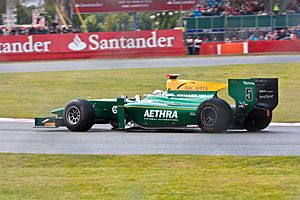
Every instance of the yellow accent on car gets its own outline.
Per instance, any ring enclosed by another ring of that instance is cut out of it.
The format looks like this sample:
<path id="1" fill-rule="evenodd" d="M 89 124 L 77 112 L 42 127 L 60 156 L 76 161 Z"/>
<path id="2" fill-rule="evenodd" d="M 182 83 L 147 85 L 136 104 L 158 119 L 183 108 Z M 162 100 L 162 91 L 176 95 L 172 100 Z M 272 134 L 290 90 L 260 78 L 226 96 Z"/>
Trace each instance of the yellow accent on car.
<path id="1" fill-rule="evenodd" d="M 173 76 L 167 75 L 169 78 L 166 83 L 166 86 L 167 90 L 175 90 L 194 91 L 218 91 L 222 89 L 227 87 L 227 84 L 224 84 L 212 82 L 206 82 L 190 80 L 179 80 L 176 78 L 180 75 L 178 74 L 175 75 L 177 76 Z"/>

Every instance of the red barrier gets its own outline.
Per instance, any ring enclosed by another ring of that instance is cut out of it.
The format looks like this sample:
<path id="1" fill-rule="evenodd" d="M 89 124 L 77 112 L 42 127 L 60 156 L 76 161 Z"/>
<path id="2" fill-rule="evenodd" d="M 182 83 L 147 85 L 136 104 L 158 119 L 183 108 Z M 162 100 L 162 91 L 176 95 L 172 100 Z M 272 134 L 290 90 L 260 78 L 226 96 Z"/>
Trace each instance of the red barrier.
<path id="1" fill-rule="evenodd" d="M 218 44 L 222 44 L 224 43 L 212 42 L 206 42 L 208 43 L 203 43 L 201 46 L 200 51 L 200 55 L 216 55 L 217 53 L 217 46 Z"/>
<path id="2" fill-rule="evenodd" d="M 63 34 L 35 35 L 13 36 L 0 36 L 0 61 L 38 60 L 63 59 L 86 58 L 113 58 L 144 57 L 167 56 L 172 56 L 185 55 L 186 51 L 183 42 L 182 32 L 179 30 L 162 30 L 160 31 L 114 32 L 79 34 Z"/>
<path id="3" fill-rule="evenodd" d="M 300 40 L 280 40 L 276 41 L 249 41 L 248 44 L 249 53 L 262 53 L 269 52 L 273 53 L 278 52 L 300 52 Z"/>
<path id="4" fill-rule="evenodd" d="M 300 40 L 281 40 L 277 41 L 250 41 L 246 43 L 245 44 L 243 49 L 244 53 L 270 53 L 291 52 L 300 52 Z M 218 55 L 229 54 L 243 54 L 240 49 L 239 51 L 234 51 L 234 47 L 235 48 L 237 44 L 241 44 L 242 45 L 244 43 L 225 43 L 227 45 L 224 45 L 224 43 L 220 43 L 213 42 L 211 43 L 203 43 L 201 47 L 200 54 L 201 55 Z M 218 44 L 222 44 L 221 45 L 222 48 L 218 50 Z M 225 47 L 228 49 L 233 49 L 226 52 L 224 48 Z M 246 46 L 249 49 L 245 50 Z"/>

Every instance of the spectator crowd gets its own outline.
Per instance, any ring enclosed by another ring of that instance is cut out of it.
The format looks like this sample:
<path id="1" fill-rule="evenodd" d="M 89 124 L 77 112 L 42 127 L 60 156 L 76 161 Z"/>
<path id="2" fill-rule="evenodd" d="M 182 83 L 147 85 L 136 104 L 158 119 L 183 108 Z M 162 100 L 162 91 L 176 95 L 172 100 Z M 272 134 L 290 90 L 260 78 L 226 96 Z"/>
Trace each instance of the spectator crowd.
<path id="1" fill-rule="evenodd" d="M 294 27 L 287 29 L 283 29 L 272 31 L 263 31 L 259 30 L 252 32 L 247 33 L 250 35 L 247 39 L 243 39 L 238 36 L 239 35 L 234 35 L 230 37 L 225 38 L 223 42 L 233 42 L 254 41 L 261 41 L 282 40 L 295 40 L 300 37 L 300 26 L 296 27 Z M 186 36 L 185 43 L 187 50 L 187 54 L 190 55 L 199 55 L 201 44 L 205 42 L 218 42 L 223 41 L 223 40 L 218 40 L 218 38 L 214 35 L 202 35 L 196 34 L 190 35 L 190 34 Z"/>
<path id="2" fill-rule="evenodd" d="M 228 1 L 222 0 L 206 0 L 205 2 L 201 1 L 197 4 L 193 13 L 190 17 L 213 16 L 224 16 L 226 13 L 228 16 L 245 15 L 267 15 L 272 13 L 276 14 L 280 14 L 281 4 L 285 1 L 275 0 L 256 0 L 252 1 L 232 0 Z M 286 10 L 281 13 L 294 14 L 300 12 L 300 0 L 292 0 L 287 6 Z"/>
<path id="3" fill-rule="evenodd" d="M 287 13 L 290 14 L 300 13 L 300 0 L 293 0 L 288 4 L 287 9 Z"/>
<path id="4" fill-rule="evenodd" d="M 33 26 L 19 26 L 10 30 L 3 26 L 4 27 L 0 27 L 0 35 L 23 35 L 42 34 L 60 34 L 75 33 L 82 32 L 78 29 L 74 29 L 71 25 L 67 26 L 60 26 L 56 23 L 53 23 L 49 28 L 46 26 L 35 27 Z"/>
<path id="5" fill-rule="evenodd" d="M 256 41 L 273 40 L 293 40 L 297 39 L 297 33 L 299 29 L 293 28 L 295 29 L 283 29 L 274 31 L 255 33 L 249 36 L 251 37 L 247 38 L 252 41 Z"/>
<path id="6" fill-rule="evenodd" d="M 283 0 L 255 0 L 251 1 L 247 0 L 246 1 L 240 0 L 198 0 L 193 13 L 191 16 L 195 17 L 210 16 L 221 16 L 227 14 L 228 16 L 243 15 L 257 15 L 280 14 L 291 14 L 300 13 L 300 0 L 291 0 L 287 2 Z M 59 34 L 76 33 L 81 32 L 79 28 L 74 28 L 71 26 L 60 26 L 56 23 L 52 23 L 51 26 L 47 27 L 19 26 L 10 30 L 6 29 L 4 26 L 0 27 L 0 35 L 16 35 L 39 34 Z M 286 30 L 284 29 L 279 31 L 269 32 L 258 31 L 253 33 L 247 33 L 248 39 L 253 41 L 270 39 L 279 40 L 286 38 L 290 38 L 290 35 L 295 35 L 292 30 Z M 202 37 L 198 39 L 205 42 L 210 41 L 216 42 L 221 39 L 212 34 L 208 37 Z M 231 36 L 227 38 L 221 37 L 227 41 L 240 41 L 238 34 L 235 35 L 231 34 Z M 286 8 L 281 11 L 281 4 Z M 195 49 L 191 52 L 197 52 L 197 48 L 192 47 Z M 196 37 L 189 38 L 195 40 L 197 37 L 197 33 Z M 196 46 L 200 46 L 201 45 L 196 44 Z"/>

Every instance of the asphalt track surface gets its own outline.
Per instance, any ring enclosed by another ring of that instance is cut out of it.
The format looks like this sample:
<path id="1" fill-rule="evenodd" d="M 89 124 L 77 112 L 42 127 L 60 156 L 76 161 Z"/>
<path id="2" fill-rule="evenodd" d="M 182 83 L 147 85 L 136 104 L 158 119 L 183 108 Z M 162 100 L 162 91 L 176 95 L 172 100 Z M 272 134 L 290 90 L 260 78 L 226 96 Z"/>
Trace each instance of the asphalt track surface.
<path id="1" fill-rule="evenodd" d="M 9 122 L 0 122 L 0 152 L 5 153 L 24 153 L 47 154 L 188 154 L 211 155 L 246 155 L 259 156 L 282 155 L 300 155 L 300 126 L 272 126 L 261 132 L 231 131 L 221 134 L 209 134 L 201 133 L 198 129 L 180 130 L 156 131 L 144 131 L 140 130 L 128 131 L 116 131 L 110 130 L 110 125 L 97 125 L 93 127 L 91 131 L 79 133 L 70 132 L 65 128 L 36 129 L 32 128 L 32 123 L 25 122 L 21 123 Z"/>
<path id="2" fill-rule="evenodd" d="M 24 122 L 13 122 L 0 122 L 0 152 L 11 153 L 61 154 L 190 154 L 215 155 L 300 155 L 300 126 L 271 126 L 262 132 L 250 133 L 243 131 L 232 131 L 222 134 L 207 134 L 201 133 L 198 129 L 159 131 L 143 131 L 139 130 L 123 132 L 110 130 L 110 126 L 96 125 L 90 132 L 84 133 L 75 133 L 69 132 L 66 128 L 52 129 L 32 129 L 32 123 Z M 270 56 L 255 56 L 213 57 L 193 57 L 171 58 L 111 60 L 93 60 L 47 61 L 0 63 L 0 73 L 29 72 L 80 70 L 112 69 L 135 68 L 151 68 L 197 66 L 215 66 L 237 64 L 280 63 L 295 62 L 300 62 L 300 55 L 272 55 Z"/>
<path id="3" fill-rule="evenodd" d="M 262 56 L 247 56 L 213 57 L 190 57 L 168 58 L 142 59 L 109 59 L 111 60 L 103 59 L 75 60 L 61 61 L 42 61 L 26 62 L 0 63 L 0 73 L 28 72 L 58 71 L 77 70 L 88 70 L 111 69 L 141 68 L 153 68 L 176 67 L 216 66 L 236 64 L 252 64 L 275 63 L 300 62 L 300 55 L 264 55 Z"/>

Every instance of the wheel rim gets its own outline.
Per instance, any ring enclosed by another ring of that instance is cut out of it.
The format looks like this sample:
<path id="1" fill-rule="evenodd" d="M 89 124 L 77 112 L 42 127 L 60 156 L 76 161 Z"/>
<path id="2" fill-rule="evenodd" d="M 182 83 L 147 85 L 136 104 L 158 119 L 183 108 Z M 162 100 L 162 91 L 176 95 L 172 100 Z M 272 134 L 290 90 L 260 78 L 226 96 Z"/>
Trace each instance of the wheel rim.
<path id="1" fill-rule="evenodd" d="M 210 107 L 204 107 L 206 108 L 202 109 L 201 114 L 201 121 L 203 124 L 204 125 L 209 127 L 214 125 L 216 123 L 217 119 L 217 113 L 215 109 L 216 108 Z"/>
<path id="2" fill-rule="evenodd" d="M 75 106 L 70 106 L 72 107 L 68 108 L 66 116 L 67 122 L 71 125 L 76 125 L 80 120 L 80 112 L 79 108 Z"/>

